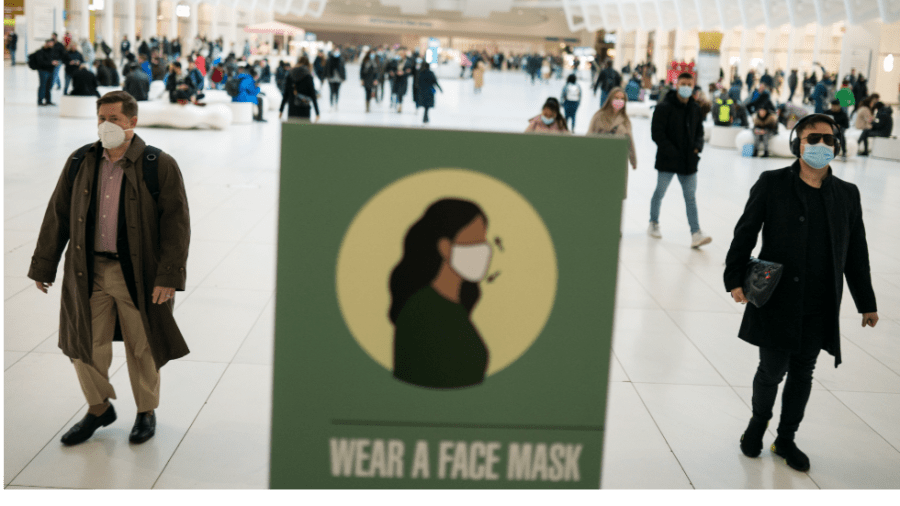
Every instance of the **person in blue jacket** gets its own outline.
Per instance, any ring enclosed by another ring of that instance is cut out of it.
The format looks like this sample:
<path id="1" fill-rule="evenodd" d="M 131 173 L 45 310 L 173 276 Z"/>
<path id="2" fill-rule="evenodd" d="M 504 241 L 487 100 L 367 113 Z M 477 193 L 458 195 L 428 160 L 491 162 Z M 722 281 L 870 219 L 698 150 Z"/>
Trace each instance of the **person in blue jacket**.
<path id="1" fill-rule="evenodd" d="M 255 121 L 266 122 L 263 118 L 263 112 L 262 97 L 260 97 L 260 88 L 256 85 L 253 74 L 253 69 L 247 66 L 239 67 L 238 73 L 234 78 L 240 80 L 239 88 L 239 92 L 237 96 L 232 97 L 232 102 L 244 102 L 257 104 L 258 110 L 258 114 L 254 119 Z"/>
<path id="2" fill-rule="evenodd" d="M 830 100 L 828 96 L 828 88 L 831 84 L 830 76 L 826 73 L 823 74 L 823 79 L 816 84 L 811 97 L 815 102 L 815 113 L 825 113 L 825 105 Z"/>

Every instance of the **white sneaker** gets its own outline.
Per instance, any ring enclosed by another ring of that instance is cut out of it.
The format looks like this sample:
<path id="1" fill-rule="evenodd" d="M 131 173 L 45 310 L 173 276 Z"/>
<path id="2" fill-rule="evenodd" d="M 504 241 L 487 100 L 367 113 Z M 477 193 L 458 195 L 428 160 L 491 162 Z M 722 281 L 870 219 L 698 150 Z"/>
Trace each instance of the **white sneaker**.
<path id="1" fill-rule="evenodd" d="M 654 222 L 650 222 L 648 229 L 648 235 L 652 237 L 657 239 L 661 239 L 662 237 L 658 223 Z"/>
<path id="2" fill-rule="evenodd" d="M 712 240 L 712 238 L 708 236 L 704 235 L 702 231 L 699 231 L 692 234 L 692 241 L 691 248 L 698 248 L 703 245 L 709 244 Z"/>

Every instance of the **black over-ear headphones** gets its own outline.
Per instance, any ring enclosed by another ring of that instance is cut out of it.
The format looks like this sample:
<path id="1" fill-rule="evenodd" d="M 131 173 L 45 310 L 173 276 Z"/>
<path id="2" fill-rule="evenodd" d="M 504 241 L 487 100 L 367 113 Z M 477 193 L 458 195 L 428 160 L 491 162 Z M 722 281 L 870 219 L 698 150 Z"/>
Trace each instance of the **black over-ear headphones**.
<path id="1" fill-rule="evenodd" d="M 840 137 L 841 131 L 840 127 L 831 116 L 825 114 L 818 113 L 805 116 L 796 123 L 789 136 L 789 143 L 792 154 L 799 158 L 801 155 L 800 150 L 801 138 L 793 138 L 795 132 L 805 124 L 813 122 L 825 122 L 831 125 L 835 139 L 834 146 L 834 153 L 836 157 L 841 148 L 840 141 Z"/>

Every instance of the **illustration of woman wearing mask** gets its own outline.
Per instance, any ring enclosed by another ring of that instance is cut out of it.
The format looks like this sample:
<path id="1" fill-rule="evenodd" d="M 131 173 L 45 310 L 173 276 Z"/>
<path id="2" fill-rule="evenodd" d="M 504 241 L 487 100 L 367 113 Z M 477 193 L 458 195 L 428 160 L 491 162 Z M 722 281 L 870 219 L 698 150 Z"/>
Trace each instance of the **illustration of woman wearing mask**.
<path id="1" fill-rule="evenodd" d="M 394 377 L 404 382 L 424 387 L 446 389 L 473 386 L 483 382 L 488 363 L 488 350 L 469 316 L 480 297 L 479 282 L 485 278 L 491 261 L 492 249 L 487 240 L 487 217 L 478 205 L 470 201 L 455 199 L 443 199 L 432 204 L 421 218 L 409 230 L 405 238 L 403 257 L 391 274 L 390 287 L 392 302 L 388 316 L 395 327 L 394 348 Z"/>

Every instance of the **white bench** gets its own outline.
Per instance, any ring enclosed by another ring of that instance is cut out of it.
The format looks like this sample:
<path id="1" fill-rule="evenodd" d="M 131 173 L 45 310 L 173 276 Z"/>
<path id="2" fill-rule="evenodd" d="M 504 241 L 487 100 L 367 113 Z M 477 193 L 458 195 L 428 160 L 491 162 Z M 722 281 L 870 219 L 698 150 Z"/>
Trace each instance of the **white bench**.
<path id="1" fill-rule="evenodd" d="M 710 146 L 731 149 L 735 144 L 735 140 L 740 133 L 745 130 L 738 127 L 724 126 L 714 125 L 712 128 L 709 142 Z"/>
<path id="2" fill-rule="evenodd" d="M 253 110 L 255 106 L 254 104 L 246 102 L 227 102 L 226 105 L 232 113 L 232 124 L 249 124 L 253 122 Z"/>
<path id="3" fill-rule="evenodd" d="M 900 161 L 900 138 L 896 137 L 870 137 L 868 140 L 871 146 L 871 156 L 875 158 L 895 160 Z"/>
<path id="4" fill-rule="evenodd" d="M 94 96 L 83 96 L 63 95 L 60 97 L 59 110 L 60 117 L 83 118 L 96 119 L 97 115 L 97 107 L 96 103 L 98 98 Z"/>
<path id="5" fill-rule="evenodd" d="M 629 101 L 627 107 L 627 112 L 629 117 L 651 117 L 657 101 L 647 100 L 642 102 L 638 101 Z"/>
<path id="6" fill-rule="evenodd" d="M 232 109 L 224 105 L 216 105 L 198 106 L 191 104 L 181 105 L 165 101 L 141 102 L 139 106 L 138 122 L 140 126 L 157 126 L 184 129 L 207 127 L 222 130 L 232 123 Z"/>

